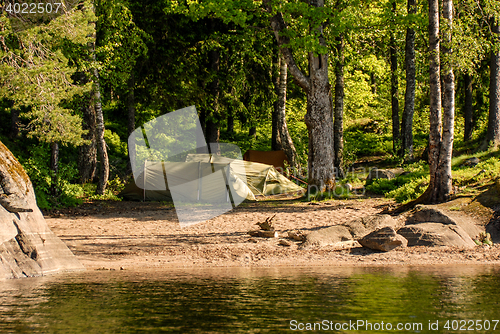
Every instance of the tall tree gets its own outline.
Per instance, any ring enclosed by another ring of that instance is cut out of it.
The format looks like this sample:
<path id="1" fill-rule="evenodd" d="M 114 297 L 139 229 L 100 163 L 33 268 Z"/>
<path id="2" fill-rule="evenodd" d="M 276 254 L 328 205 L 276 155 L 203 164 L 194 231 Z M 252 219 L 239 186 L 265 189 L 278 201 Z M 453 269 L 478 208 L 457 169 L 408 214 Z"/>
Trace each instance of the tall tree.
<path id="1" fill-rule="evenodd" d="M 399 86 L 397 68 L 398 70 L 397 44 L 396 42 L 395 31 L 390 31 L 390 40 L 389 44 L 390 56 L 391 78 L 391 100 L 392 122 L 392 128 L 393 150 L 394 154 L 397 154 L 400 139 L 399 116 Z M 392 1 L 392 14 L 396 16 L 396 1 Z M 394 28 L 390 30 L 394 30 Z"/>
<path id="2" fill-rule="evenodd" d="M 453 0 L 443 0 L 443 47 L 443 62 L 441 62 L 440 51 L 440 27 L 439 0 L 429 0 L 429 53 L 430 65 L 429 69 L 430 75 L 430 124 L 429 147 L 429 161 L 430 179 L 428 189 L 415 202 L 422 202 L 439 203 L 447 201 L 453 193 L 452 185 L 451 162 L 453 144 L 454 106 L 455 101 L 454 94 L 454 76 L 451 61 L 452 51 L 451 47 L 453 12 Z M 441 92 L 441 69 L 444 88 Z"/>
<path id="3" fill-rule="evenodd" d="M 336 39 L 337 43 L 336 47 L 337 53 L 337 59 L 335 67 L 335 85 L 334 108 L 334 166 L 337 172 L 337 177 L 344 178 L 343 159 L 343 150 L 344 146 L 343 129 L 344 101 L 345 94 L 344 90 L 345 86 L 344 75 L 345 56 L 344 55 L 344 37 L 341 33 Z"/>
<path id="4" fill-rule="evenodd" d="M 305 75 L 296 63 L 292 50 L 289 46 L 291 38 L 285 33 L 287 26 L 281 12 L 276 12 L 269 0 L 265 0 L 264 4 L 272 15 L 270 19 L 272 29 L 280 47 L 281 52 L 295 81 L 307 94 L 307 112 L 305 118 L 309 136 L 308 165 L 308 183 L 317 187 L 322 191 L 333 188 L 335 182 L 333 140 L 333 112 L 332 108 L 328 69 L 329 65 L 325 38 L 323 34 L 323 24 L 321 14 L 324 7 L 324 0 L 314 0 L 309 3 L 312 18 L 311 33 L 317 44 L 316 50 L 308 50 L 309 75 Z"/>
<path id="5" fill-rule="evenodd" d="M 83 118 L 83 122 L 82 127 L 86 132 L 83 137 L 87 141 L 79 147 L 78 162 L 78 167 L 80 175 L 79 182 L 83 184 L 89 182 L 93 182 L 96 176 L 97 166 L 97 151 L 96 128 L 96 119 L 95 106 L 93 102 L 94 98 L 93 93 L 86 93 L 81 99 L 80 108 Z M 88 80 L 86 74 L 82 73 L 86 80 Z"/>
<path id="6" fill-rule="evenodd" d="M 415 106 L 416 69 L 415 66 L 415 29 L 411 26 L 406 29 L 405 56 L 406 85 L 405 92 L 405 102 L 402 116 L 401 133 L 401 155 L 406 158 L 407 162 L 413 160 L 413 118 Z M 417 7 L 416 4 L 416 0 L 407 0 L 407 9 L 408 15 L 416 14 Z"/>
<path id="7" fill-rule="evenodd" d="M 99 80 L 99 73 L 96 67 L 93 69 L 94 79 L 94 86 L 93 90 L 94 96 L 94 102 L 96 118 L 96 142 L 100 165 L 98 184 L 96 192 L 100 195 L 104 195 L 109 177 L 109 160 L 107 151 L 107 147 L 104 136 L 105 128 L 103 111 L 102 106 L 101 90 Z"/>
<path id="8" fill-rule="evenodd" d="M 277 113 L 277 127 L 279 136 L 279 140 L 281 148 L 285 153 L 289 162 L 291 167 L 297 170 L 299 169 L 299 164 L 297 155 L 296 150 L 291 137 L 289 133 L 287 124 L 286 119 L 286 109 L 287 87 L 287 65 L 280 55 L 280 59 L 279 63 L 280 65 L 279 80 L 278 92 Z"/>
<path id="9" fill-rule="evenodd" d="M 500 25 L 497 21 L 493 23 L 492 29 L 493 37 L 496 43 L 495 44 L 494 49 L 491 53 L 490 64 L 490 84 L 489 95 L 490 101 L 487 136 L 486 141 L 489 148 L 497 149 L 500 145 L 500 50 L 497 49 L 500 45 Z"/>
<path id="10" fill-rule="evenodd" d="M 88 36 L 92 33 L 93 29 L 89 23 L 95 19 L 88 2 L 84 2 L 78 7 L 70 10 L 46 24 L 41 24 L 35 27 L 28 27 L 24 30 L 13 31 L 11 25 L 5 25 L 4 17 L 0 15 L 0 41 L 0 97 L 9 99 L 13 102 L 12 109 L 22 111 L 22 117 L 29 120 L 28 128 L 28 137 L 36 137 L 39 141 L 50 143 L 51 151 L 51 160 L 49 164 L 52 171 L 52 188 L 55 189 L 58 176 L 59 156 L 60 145 L 71 145 L 78 146 L 84 143 L 82 137 L 85 132 L 82 128 L 80 116 L 68 107 L 70 101 L 76 96 L 85 92 L 88 88 L 83 85 L 78 85 L 73 82 L 73 76 L 77 68 L 71 64 L 68 54 L 71 54 L 71 50 L 80 48 L 86 45 Z"/>

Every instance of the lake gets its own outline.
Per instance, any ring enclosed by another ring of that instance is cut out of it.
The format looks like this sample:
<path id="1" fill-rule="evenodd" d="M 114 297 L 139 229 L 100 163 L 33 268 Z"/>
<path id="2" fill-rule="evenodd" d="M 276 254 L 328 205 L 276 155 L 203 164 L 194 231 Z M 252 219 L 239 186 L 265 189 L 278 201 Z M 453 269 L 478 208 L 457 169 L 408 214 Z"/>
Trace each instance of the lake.
<path id="1" fill-rule="evenodd" d="M 408 267 L 404 266 L 376 267 L 237 268 L 183 269 L 139 272 L 127 271 L 91 271 L 44 277 L 2 281 L 0 285 L 0 333 L 155 333 L 164 332 L 187 333 L 264 333 L 293 332 L 380 333 L 446 333 L 451 332 L 500 333 L 500 308 L 498 303 L 500 292 L 500 266 L 471 266 Z"/>

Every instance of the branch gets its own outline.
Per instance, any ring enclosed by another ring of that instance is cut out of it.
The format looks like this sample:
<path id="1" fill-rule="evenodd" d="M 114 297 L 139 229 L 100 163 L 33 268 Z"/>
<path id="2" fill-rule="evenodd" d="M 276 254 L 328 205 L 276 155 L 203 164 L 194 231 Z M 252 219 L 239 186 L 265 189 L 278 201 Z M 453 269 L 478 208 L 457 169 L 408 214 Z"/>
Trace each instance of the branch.
<path id="1" fill-rule="evenodd" d="M 308 93 L 310 89 L 310 81 L 308 77 L 304 75 L 297 65 L 294 59 L 291 48 L 284 46 L 290 43 L 289 38 L 281 34 L 286 28 L 286 24 L 284 21 L 282 14 L 279 12 L 270 18 L 271 26 L 279 46 L 281 52 L 288 66 L 288 69 L 292 75 L 295 82 Z M 269 13 L 272 13 L 272 9 L 270 4 L 270 0 L 264 0 L 263 3 Z"/>

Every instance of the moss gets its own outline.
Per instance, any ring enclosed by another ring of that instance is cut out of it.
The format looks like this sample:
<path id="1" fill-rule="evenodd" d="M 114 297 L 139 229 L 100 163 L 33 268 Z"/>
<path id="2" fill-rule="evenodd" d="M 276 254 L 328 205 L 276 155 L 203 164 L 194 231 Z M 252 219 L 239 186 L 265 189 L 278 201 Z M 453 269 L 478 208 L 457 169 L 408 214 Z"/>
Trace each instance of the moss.
<path id="1" fill-rule="evenodd" d="M 17 189 L 22 190 L 26 193 L 29 191 L 31 182 L 27 174 L 22 166 L 19 162 L 13 155 L 7 147 L 0 141 L 0 166 L 9 174 L 4 176 L 11 178 L 6 182 L 14 182 Z"/>

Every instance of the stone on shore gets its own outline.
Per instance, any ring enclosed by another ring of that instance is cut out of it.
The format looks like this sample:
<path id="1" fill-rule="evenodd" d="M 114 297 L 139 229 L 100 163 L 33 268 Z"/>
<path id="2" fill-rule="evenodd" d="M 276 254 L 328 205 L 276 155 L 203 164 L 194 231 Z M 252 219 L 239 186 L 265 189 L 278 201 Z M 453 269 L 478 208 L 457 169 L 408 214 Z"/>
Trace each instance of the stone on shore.
<path id="1" fill-rule="evenodd" d="M 476 244 L 463 228 L 457 225 L 431 222 L 423 223 L 407 225 L 399 229 L 397 233 L 408 240 L 408 246 L 450 246 L 460 248 L 472 248 L 476 247 Z"/>
<path id="2" fill-rule="evenodd" d="M 305 241 L 301 246 L 302 249 L 305 249 L 317 247 L 332 246 L 339 249 L 351 248 L 354 247 L 359 246 L 358 240 L 370 233 L 379 228 L 389 226 L 396 227 L 398 222 L 388 215 L 373 215 L 350 221 L 341 225 L 336 225 L 311 232 L 306 236 Z"/>
<path id="3" fill-rule="evenodd" d="M 84 268 L 63 242 L 51 231 L 46 223 L 42 214 L 37 206 L 32 184 L 23 168 L 8 149 L 0 141 L 0 271 L 0 279 L 39 276 L 64 271 L 84 270 Z"/>
<path id="4" fill-rule="evenodd" d="M 480 227 L 474 222 L 472 217 L 458 213 L 439 208 L 434 205 L 416 205 L 414 212 L 408 219 L 406 225 L 410 225 L 424 223 L 439 223 L 445 225 L 453 225 L 458 226 L 466 232 L 469 236 L 472 239 L 476 238 L 480 233 L 484 231 L 484 227 Z"/>
<path id="5" fill-rule="evenodd" d="M 407 247 L 408 241 L 402 236 L 397 234 L 393 227 L 389 226 L 375 230 L 364 237 L 358 241 L 363 246 L 375 250 L 387 252 L 399 247 Z"/>
<path id="6" fill-rule="evenodd" d="M 347 222 L 341 225 L 347 227 L 354 240 L 360 239 L 379 228 L 388 226 L 396 228 L 398 222 L 394 218 L 389 215 L 383 214 L 378 214 L 376 215 L 372 215 Z"/>

